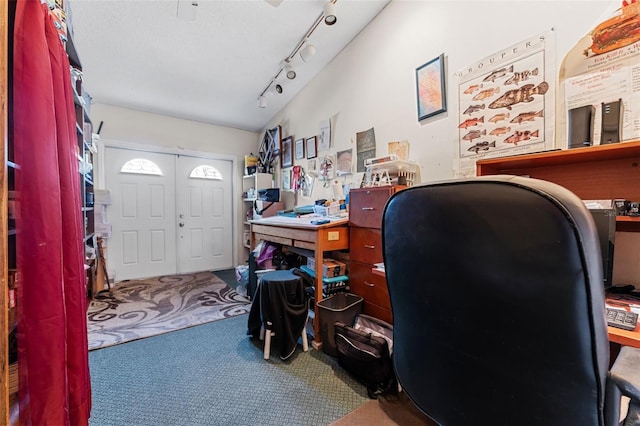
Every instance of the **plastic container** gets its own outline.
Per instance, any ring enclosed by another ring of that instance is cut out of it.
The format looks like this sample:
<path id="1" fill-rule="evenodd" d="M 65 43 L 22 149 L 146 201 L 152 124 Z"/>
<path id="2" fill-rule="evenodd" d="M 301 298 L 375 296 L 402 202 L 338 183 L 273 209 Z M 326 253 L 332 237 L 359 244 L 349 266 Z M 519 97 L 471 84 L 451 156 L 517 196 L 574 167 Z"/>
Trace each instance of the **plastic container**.
<path id="1" fill-rule="evenodd" d="M 335 329 L 334 325 L 337 320 L 348 325 L 353 324 L 356 315 L 362 312 L 363 297 L 350 293 L 338 293 L 324 299 L 317 303 L 320 325 L 320 333 L 322 341 L 322 348 L 324 352 L 334 357 L 338 355 L 335 339 Z"/>

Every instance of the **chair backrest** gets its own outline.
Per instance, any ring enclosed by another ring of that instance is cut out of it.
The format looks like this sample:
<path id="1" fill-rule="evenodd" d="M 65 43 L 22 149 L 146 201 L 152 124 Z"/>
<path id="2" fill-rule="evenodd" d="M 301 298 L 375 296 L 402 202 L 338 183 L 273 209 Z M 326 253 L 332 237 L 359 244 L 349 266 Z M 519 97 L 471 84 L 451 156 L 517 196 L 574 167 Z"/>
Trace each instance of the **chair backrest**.
<path id="1" fill-rule="evenodd" d="M 603 425 L 603 407 L 609 348 L 604 311 L 604 293 L 600 252 L 596 228 L 589 212 L 575 194 L 553 183 L 515 176 L 492 176 L 444 182 L 410 188 L 395 194 L 386 205 L 382 225 L 385 268 L 394 321 L 394 366 L 402 388 L 422 411 L 443 425 Z"/>

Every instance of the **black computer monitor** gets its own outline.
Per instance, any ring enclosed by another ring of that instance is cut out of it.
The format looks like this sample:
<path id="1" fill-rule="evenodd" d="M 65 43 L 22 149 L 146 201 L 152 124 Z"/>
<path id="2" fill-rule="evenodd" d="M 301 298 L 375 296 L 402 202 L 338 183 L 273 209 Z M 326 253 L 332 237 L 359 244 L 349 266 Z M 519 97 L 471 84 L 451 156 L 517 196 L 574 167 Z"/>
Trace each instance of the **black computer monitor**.
<path id="1" fill-rule="evenodd" d="M 605 290 L 613 285 L 612 281 L 613 267 L 614 250 L 616 223 L 616 213 L 614 209 L 589 209 L 593 217 L 598 234 L 601 249 L 604 285 Z"/>

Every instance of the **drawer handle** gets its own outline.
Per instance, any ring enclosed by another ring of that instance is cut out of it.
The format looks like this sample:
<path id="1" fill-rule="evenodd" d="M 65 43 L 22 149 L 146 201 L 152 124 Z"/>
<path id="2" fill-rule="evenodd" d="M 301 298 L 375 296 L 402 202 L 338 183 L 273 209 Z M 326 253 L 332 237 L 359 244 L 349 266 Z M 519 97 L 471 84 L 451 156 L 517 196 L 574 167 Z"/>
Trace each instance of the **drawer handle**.
<path id="1" fill-rule="evenodd" d="M 364 281 L 364 284 L 368 286 L 369 287 L 375 287 L 375 284 L 373 283 L 367 282 L 369 281 Z"/>
<path id="2" fill-rule="evenodd" d="M 366 211 L 366 210 L 370 211 L 375 209 L 372 207 L 362 207 L 361 209 Z"/>
<path id="3" fill-rule="evenodd" d="M 371 249 L 375 249 L 375 246 L 373 245 L 364 245 L 364 248 Z"/>

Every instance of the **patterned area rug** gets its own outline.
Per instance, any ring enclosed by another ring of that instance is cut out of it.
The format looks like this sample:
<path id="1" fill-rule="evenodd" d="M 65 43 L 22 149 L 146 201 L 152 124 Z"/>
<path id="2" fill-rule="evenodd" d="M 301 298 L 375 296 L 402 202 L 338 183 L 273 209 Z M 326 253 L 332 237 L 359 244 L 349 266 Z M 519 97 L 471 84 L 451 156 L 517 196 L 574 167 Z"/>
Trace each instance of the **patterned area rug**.
<path id="1" fill-rule="evenodd" d="M 88 311 L 88 336 L 89 350 L 98 349 L 226 318 L 248 313 L 250 308 L 250 301 L 237 293 L 213 273 L 206 271 L 192 274 L 174 275 L 118 283 L 113 287 L 111 293 L 105 291 L 97 295 L 90 305 Z"/>

